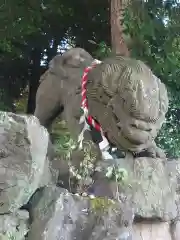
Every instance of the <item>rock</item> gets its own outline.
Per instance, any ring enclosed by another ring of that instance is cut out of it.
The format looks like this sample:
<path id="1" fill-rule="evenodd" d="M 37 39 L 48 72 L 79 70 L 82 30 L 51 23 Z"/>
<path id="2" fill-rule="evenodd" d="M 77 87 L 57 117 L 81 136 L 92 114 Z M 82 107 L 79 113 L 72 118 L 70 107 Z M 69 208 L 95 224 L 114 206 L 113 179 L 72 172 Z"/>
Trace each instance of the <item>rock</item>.
<path id="1" fill-rule="evenodd" d="M 179 240 L 180 238 L 180 221 L 175 221 L 177 222 L 173 222 L 171 226 L 172 238 L 172 240 Z"/>
<path id="2" fill-rule="evenodd" d="M 1 190 L 0 199 L 0 214 L 12 212 L 16 212 L 20 207 L 27 203 L 32 195 L 36 190 L 38 188 L 52 182 L 52 176 L 55 172 L 50 167 L 49 162 L 47 156 L 48 138 L 48 134 L 45 128 L 41 127 L 38 120 L 32 116 L 25 116 L 13 114 L 12 113 L 0 112 L 0 192 Z"/>
<path id="3" fill-rule="evenodd" d="M 134 229 L 134 233 L 133 240 L 174 240 L 171 236 L 170 227 L 168 223 L 167 222 L 165 223 L 163 222 L 159 223 L 155 222 L 157 223 L 142 223 L 134 224 L 133 229 Z"/>
<path id="4" fill-rule="evenodd" d="M 91 199 L 88 197 L 82 197 L 71 194 L 64 190 L 53 186 L 44 188 L 38 195 L 34 196 L 34 200 L 32 200 L 32 208 L 31 215 L 33 220 L 27 240 L 43 240 L 47 239 L 56 240 L 61 239 L 72 240 L 76 239 L 83 240 L 86 238 L 92 240 L 109 240 L 113 239 L 130 240 L 130 231 L 128 223 L 133 221 L 133 212 L 129 213 L 128 219 L 122 218 L 121 211 L 122 206 L 109 200 L 97 199 Z"/>
<path id="5" fill-rule="evenodd" d="M 29 214 L 27 211 L 23 210 L 20 210 L 15 213 L 9 214 L 0 215 L 0 238 L 1 240 L 14 239 L 21 240 L 25 240 L 25 236 L 27 233 L 29 229 Z"/>
<path id="6" fill-rule="evenodd" d="M 180 193 L 177 191 L 178 187 L 178 180 L 180 176 L 180 172 L 179 170 L 180 164 L 177 160 L 175 163 L 160 159 L 148 158 L 142 158 L 144 157 L 135 159 L 131 158 L 127 158 L 115 160 L 110 160 L 102 161 L 98 163 L 96 168 L 102 172 L 96 173 L 96 179 L 94 186 L 91 186 L 91 192 L 101 196 L 106 195 L 116 198 L 117 190 L 116 184 L 111 181 L 107 181 L 106 175 L 108 167 L 112 167 L 114 165 L 115 169 L 125 169 L 128 174 L 128 180 L 124 183 L 119 183 L 119 195 L 123 194 L 127 198 L 129 202 L 131 202 L 134 209 L 135 218 L 148 219 L 160 219 L 163 221 L 170 221 L 175 219 L 180 216 L 179 213 L 179 201 Z M 103 188 L 105 192 L 100 192 Z M 99 175 L 99 180 L 98 177 L 98 173 Z"/>
<path id="7" fill-rule="evenodd" d="M 112 240 L 116 239 L 121 240 L 179 240 L 179 212 L 179 167 L 179 161 L 173 161 L 169 162 L 161 159 L 147 158 L 138 158 L 134 159 L 130 157 L 123 159 L 101 161 L 97 163 L 96 170 L 98 170 L 94 176 L 94 183 L 91 187 L 91 191 L 96 195 L 95 198 L 85 197 L 75 195 L 64 189 L 51 185 L 43 188 L 35 194 L 31 201 L 31 209 L 30 214 L 32 221 L 27 240 L 44 240 L 48 239 L 52 240 L 59 239 L 72 240 L 76 239 L 83 240 L 86 238 L 90 240 Z M 108 179 L 107 174 L 108 167 L 114 167 L 117 171 L 119 167 L 128 174 L 124 180 L 120 182 L 115 182 L 114 180 Z M 114 201 L 109 199 L 114 197 Z"/>

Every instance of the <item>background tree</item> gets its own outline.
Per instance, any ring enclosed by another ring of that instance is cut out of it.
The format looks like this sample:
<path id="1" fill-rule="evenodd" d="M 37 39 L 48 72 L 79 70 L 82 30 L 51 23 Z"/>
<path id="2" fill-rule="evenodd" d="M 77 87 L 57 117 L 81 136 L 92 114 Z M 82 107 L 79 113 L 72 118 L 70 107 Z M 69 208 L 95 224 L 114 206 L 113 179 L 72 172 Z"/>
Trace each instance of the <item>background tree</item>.
<path id="1" fill-rule="evenodd" d="M 111 5 L 110 9 L 111 9 L 110 13 L 111 23 L 111 39 L 112 51 L 117 54 L 124 56 L 129 56 L 130 54 L 126 43 L 123 36 L 123 26 L 124 12 L 127 6 L 128 6 L 129 0 L 112 0 L 110 1 Z"/>

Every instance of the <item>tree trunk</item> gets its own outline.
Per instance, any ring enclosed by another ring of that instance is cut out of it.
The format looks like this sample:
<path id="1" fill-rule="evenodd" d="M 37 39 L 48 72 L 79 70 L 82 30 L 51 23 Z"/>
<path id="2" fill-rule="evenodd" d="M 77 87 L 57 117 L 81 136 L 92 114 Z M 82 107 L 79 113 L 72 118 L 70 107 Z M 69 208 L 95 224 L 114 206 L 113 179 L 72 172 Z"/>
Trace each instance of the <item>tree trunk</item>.
<path id="1" fill-rule="evenodd" d="M 112 51 L 116 54 L 124 56 L 130 56 L 128 48 L 123 38 L 123 28 L 122 24 L 123 16 L 123 12 L 126 5 L 124 2 L 124 0 L 111 0 L 111 39 Z"/>
<path id="2" fill-rule="evenodd" d="M 41 49 L 37 48 L 35 48 L 32 52 L 32 63 L 31 72 L 31 76 L 29 80 L 29 90 L 28 99 L 27 110 L 27 114 L 33 114 L 35 109 L 35 102 L 37 89 L 39 85 L 39 81 L 41 73 L 41 68 L 40 64 L 41 60 Z"/>

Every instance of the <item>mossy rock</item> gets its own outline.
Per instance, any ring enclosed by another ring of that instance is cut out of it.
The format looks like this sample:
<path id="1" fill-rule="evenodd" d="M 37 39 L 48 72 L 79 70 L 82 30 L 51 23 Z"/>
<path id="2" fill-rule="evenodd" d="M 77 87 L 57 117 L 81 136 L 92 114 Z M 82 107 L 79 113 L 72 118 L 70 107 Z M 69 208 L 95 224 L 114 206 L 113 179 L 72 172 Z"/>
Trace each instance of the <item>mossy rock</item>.
<path id="1" fill-rule="evenodd" d="M 92 211 L 96 213 L 100 212 L 104 212 L 102 213 L 109 211 L 107 210 L 115 205 L 115 202 L 113 200 L 103 197 L 96 197 L 94 198 L 90 198 L 90 207 Z"/>

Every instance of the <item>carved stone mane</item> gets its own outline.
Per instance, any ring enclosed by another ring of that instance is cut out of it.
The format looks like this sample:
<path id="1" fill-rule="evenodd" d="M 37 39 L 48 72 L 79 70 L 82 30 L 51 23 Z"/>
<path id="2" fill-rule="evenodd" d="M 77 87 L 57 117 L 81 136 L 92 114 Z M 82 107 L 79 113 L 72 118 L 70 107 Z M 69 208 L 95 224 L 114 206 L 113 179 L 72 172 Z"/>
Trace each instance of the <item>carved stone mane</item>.
<path id="1" fill-rule="evenodd" d="M 108 132 L 115 144 L 131 151 L 140 151 L 151 146 L 155 138 L 165 119 L 165 115 L 168 109 L 168 102 L 167 91 L 164 84 L 153 74 L 150 68 L 141 61 L 129 58 L 116 56 L 118 57 L 107 58 L 101 65 L 96 67 L 89 75 L 87 89 L 87 95 L 89 103 L 89 109 L 91 114 L 96 117 L 101 124 L 104 130 Z M 111 131 L 109 126 L 112 126 Z"/>

